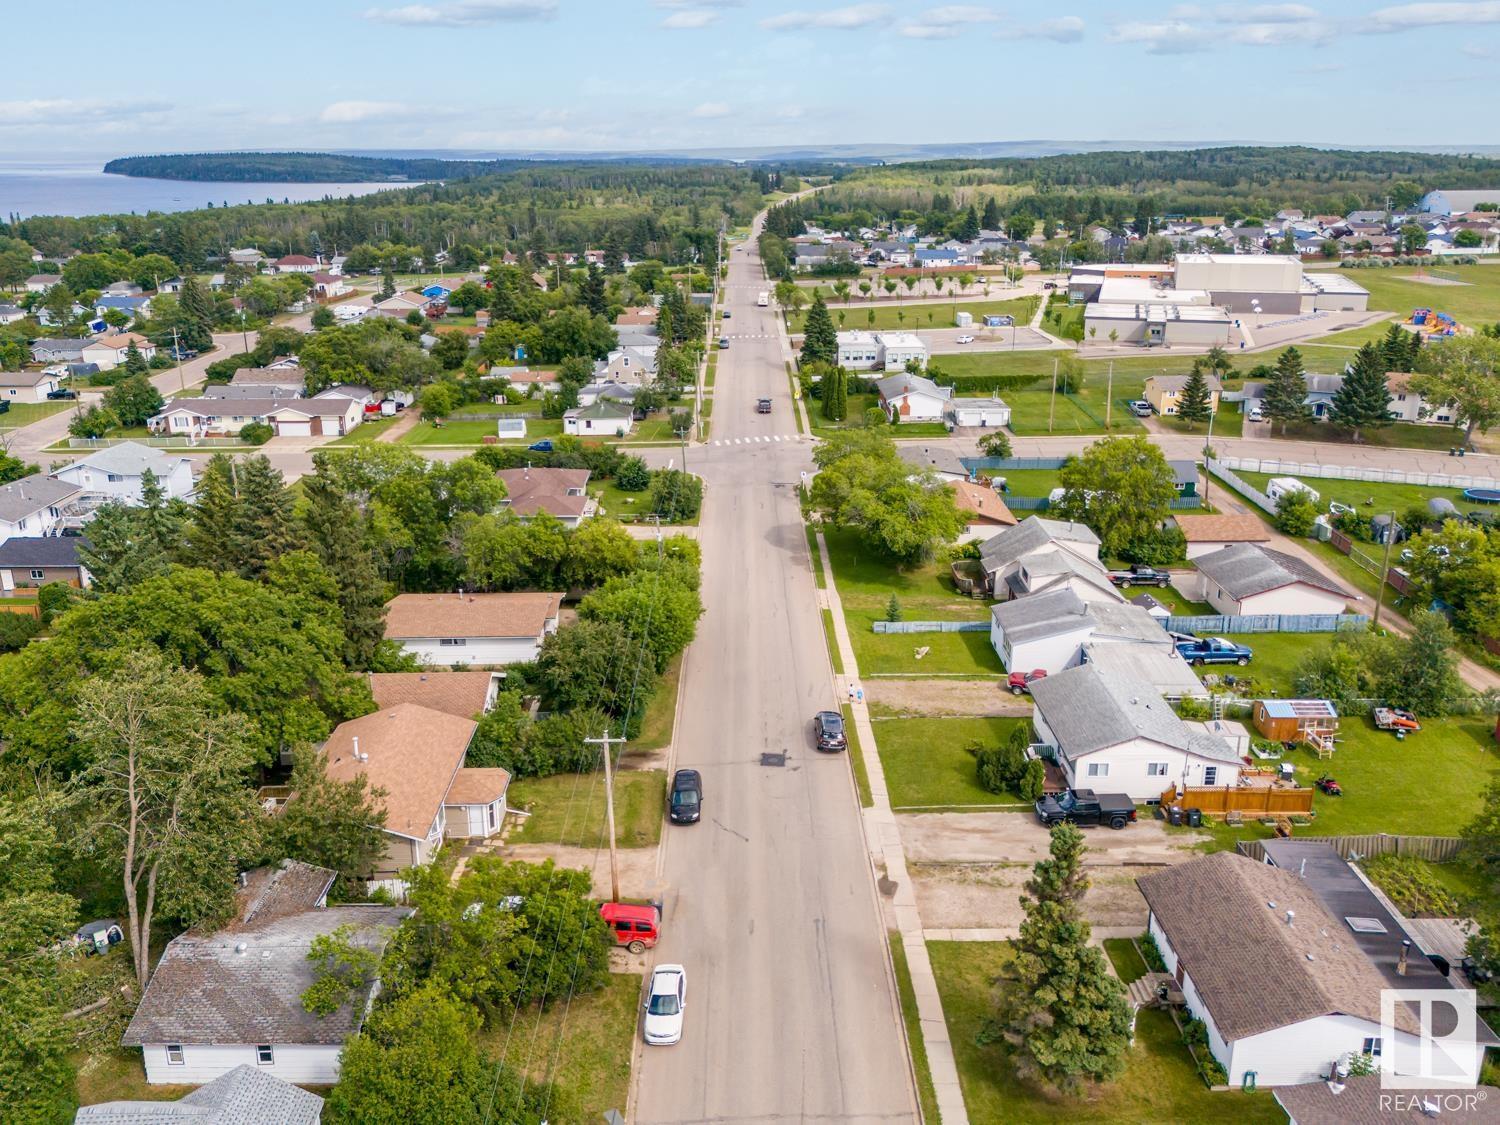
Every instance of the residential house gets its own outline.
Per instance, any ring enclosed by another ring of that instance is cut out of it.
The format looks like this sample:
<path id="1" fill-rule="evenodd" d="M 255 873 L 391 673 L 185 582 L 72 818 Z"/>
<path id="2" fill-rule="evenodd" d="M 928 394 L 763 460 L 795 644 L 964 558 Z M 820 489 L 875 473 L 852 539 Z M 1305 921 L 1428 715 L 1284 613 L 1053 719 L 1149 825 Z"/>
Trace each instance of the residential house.
<path id="1" fill-rule="evenodd" d="M 505 484 L 507 492 L 506 509 L 523 519 L 545 511 L 567 527 L 574 528 L 597 512 L 597 503 L 586 491 L 591 472 L 587 469 L 539 468 L 527 467 L 498 470 L 496 476 Z"/>
<path id="2" fill-rule="evenodd" d="M 251 400 L 261 400 L 269 398 L 287 400 L 294 400 L 302 397 L 290 388 L 273 384 L 261 385 L 245 385 L 230 383 L 206 383 L 201 389 L 200 397 L 205 398 L 242 401 Z"/>
<path id="3" fill-rule="evenodd" d="M 1173 474 L 1175 484 L 1179 497 L 1191 497 L 1197 495 L 1199 478 L 1199 469 L 1196 461 L 1191 459 L 1168 460 L 1168 465 Z"/>
<path id="4" fill-rule="evenodd" d="M 135 506 L 143 503 L 143 477 L 148 470 L 152 473 L 164 496 L 169 499 L 188 499 L 195 489 L 191 459 L 169 453 L 135 442 L 125 442 L 105 448 L 53 472 L 55 478 L 78 487 L 85 493 L 107 500 Z"/>
<path id="5" fill-rule="evenodd" d="M 403 650 L 428 664 L 495 666 L 535 660 L 544 638 L 557 630 L 562 593 L 399 594 L 387 606 L 385 636 L 398 642 Z"/>
<path id="6" fill-rule="evenodd" d="M 1253 515 L 1222 514 L 1218 515 L 1203 514 L 1199 515 L 1177 515 L 1173 517 L 1176 526 L 1183 534 L 1186 541 L 1186 558 L 1193 560 L 1232 545 L 1265 543 L 1271 540 L 1265 524 Z"/>
<path id="7" fill-rule="evenodd" d="M 293 273 L 312 274 L 318 272 L 321 268 L 320 262 L 316 259 L 303 255 L 292 254 L 278 259 L 274 265 L 275 273 Z"/>
<path id="8" fill-rule="evenodd" d="M 47 401 L 48 394 L 57 389 L 62 383 L 57 375 L 39 371 L 29 371 L 7 372 L 0 371 L 0 401 L 30 403 L 38 403 Z"/>
<path id="9" fill-rule="evenodd" d="M 370 673 L 366 676 L 377 708 L 388 709 L 405 702 L 461 718 L 474 719 L 492 709 L 504 678 L 504 673 L 485 670 L 453 671 L 428 670 L 419 672 Z"/>
<path id="10" fill-rule="evenodd" d="M 38 473 L 0 485 L 0 538 L 48 536 L 55 533 L 64 517 L 64 509 L 79 496 L 81 490 L 75 485 Z"/>
<path id="11" fill-rule="evenodd" d="M 312 401 L 343 398 L 355 401 L 362 407 L 377 404 L 381 397 L 371 386 L 358 384 L 335 383 L 312 396 Z M 406 398 L 409 402 L 411 396 L 408 394 Z"/>
<path id="12" fill-rule="evenodd" d="M 1147 378 L 1144 385 L 1143 396 L 1161 416 L 1172 416 L 1178 413 L 1183 391 L 1190 377 L 1186 375 L 1175 375 L 1165 376 L 1155 375 Z M 1223 387 L 1216 375 L 1208 374 L 1204 376 L 1210 395 L 1209 409 L 1213 412 L 1218 412 Z"/>
<path id="13" fill-rule="evenodd" d="M 351 291 L 351 287 L 343 277 L 337 274 L 329 272 L 314 272 L 312 276 L 314 296 L 326 299 L 335 298 Z"/>
<path id="14" fill-rule="evenodd" d="M 1223 738 L 1185 723 L 1150 683 L 1109 671 L 1090 661 L 1030 684 L 1035 707 L 1033 722 L 1039 742 L 1049 747 L 1069 786 L 1121 792 L 1136 801 L 1156 801 L 1173 783 L 1183 786 L 1233 785 L 1238 778 L 1241 762 L 1236 750 Z"/>
<path id="15" fill-rule="evenodd" d="M 94 341 L 87 338 L 39 338 L 33 341 L 30 348 L 33 362 L 46 364 L 61 363 L 74 363 L 83 361 L 83 349 Z"/>
<path id="16" fill-rule="evenodd" d="M 184 435 L 196 438 L 237 435 L 246 424 L 261 423 L 270 424 L 276 437 L 305 437 L 348 434 L 363 421 L 363 409 L 360 403 L 345 397 L 303 399 L 266 397 L 258 399 L 220 398 L 181 398 L 169 400 L 162 411 L 147 421 L 152 432 Z"/>
<path id="17" fill-rule="evenodd" d="M 412 311 L 425 312 L 432 302 L 420 293 L 402 292 L 376 302 L 373 307 L 376 314 L 385 317 L 404 320 Z"/>
<path id="18" fill-rule="evenodd" d="M 133 343 L 143 359 L 149 361 L 155 357 L 157 347 L 147 338 L 139 334 L 127 332 L 105 336 L 90 342 L 81 349 L 81 361 L 96 363 L 101 371 L 110 371 L 124 363 L 129 348 Z"/>
<path id="19" fill-rule="evenodd" d="M 82 1106 L 76 1112 L 73 1125 L 242 1125 L 274 1122 L 278 1125 L 319 1125 L 324 1099 L 258 1067 L 242 1063 L 175 1101 L 118 1100 Z"/>
<path id="20" fill-rule="evenodd" d="M 74 536 L 42 536 L 38 537 L 12 537 L 0 542 L 0 595 L 9 596 L 18 590 L 27 590 L 58 582 L 78 588 L 87 588 L 90 581 L 89 573 L 78 558 L 77 549 L 84 541 Z"/>
<path id="21" fill-rule="evenodd" d="M 157 288 L 157 293 L 174 294 L 180 293 L 184 285 L 184 279 L 180 276 L 176 276 L 160 282 Z"/>
<path id="22" fill-rule="evenodd" d="M 659 310 L 654 306 L 648 306 L 628 308 L 618 314 L 615 320 L 616 327 L 635 326 L 650 326 L 655 325 Z"/>
<path id="23" fill-rule="evenodd" d="M 633 406 L 636 397 L 644 388 L 635 385 L 610 382 L 594 382 L 578 389 L 578 405 L 586 407 L 601 399 L 606 399 L 628 406 Z"/>
<path id="24" fill-rule="evenodd" d="M 96 314 L 102 317 L 109 309 L 122 313 L 132 319 L 149 317 L 152 298 L 141 295 L 102 295 L 95 299 L 93 307 Z"/>
<path id="25" fill-rule="evenodd" d="M 1006 528 L 1015 526 L 1018 521 L 998 492 L 984 485 L 964 479 L 951 482 L 956 507 L 965 520 L 965 527 L 957 542 L 984 541 Z"/>
<path id="26" fill-rule="evenodd" d="M 236 370 L 231 377 L 231 385 L 239 387 L 256 387 L 265 389 L 267 397 L 300 397 L 305 394 L 306 374 L 299 366 L 284 367 L 247 367 Z"/>
<path id="27" fill-rule="evenodd" d="M 445 839 L 489 838 L 503 826 L 509 772 L 496 768 L 466 768 L 463 762 L 477 726 L 476 720 L 410 703 L 400 703 L 338 725 L 321 750 L 328 778 L 346 782 L 364 776 L 371 789 L 384 789 L 386 852 L 376 861 L 371 874 L 376 885 L 394 886 L 402 870 L 431 862 Z"/>
<path id="28" fill-rule="evenodd" d="M 601 397 L 588 406 L 571 409 L 563 413 L 563 433 L 569 435 L 590 436 L 623 437 L 631 433 L 634 427 L 634 412 L 630 407 Z"/>
<path id="29" fill-rule="evenodd" d="M 1451 425 L 1463 419 L 1457 404 L 1452 402 L 1435 404 L 1427 402 L 1412 385 L 1414 374 L 1401 372 L 1387 373 L 1387 389 L 1390 394 L 1388 409 L 1395 420 L 1405 422 L 1420 422 L 1445 425 Z"/>
<path id="30" fill-rule="evenodd" d="M 965 264 L 965 256 L 959 251 L 954 249 L 932 248 L 917 248 L 914 253 L 914 265 L 918 268 L 936 268 L 953 267 Z"/>
<path id="31" fill-rule="evenodd" d="M 592 381 L 640 385 L 650 382 L 656 374 L 656 345 L 628 345 L 612 349 L 604 360 L 597 362 L 592 373 Z"/>
<path id="32" fill-rule="evenodd" d="M 997 428 L 1009 425 L 1011 418 L 1011 408 L 999 397 L 955 397 L 949 401 L 944 420 L 953 428 Z"/>
<path id="33" fill-rule="evenodd" d="M 1253 543 L 1238 543 L 1196 558 L 1198 584 L 1196 600 L 1209 602 L 1219 614 L 1229 615 L 1282 614 L 1341 614 L 1350 600 L 1358 600 L 1357 596 L 1337 584 L 1300 558 Z"/>
<path id="34" fill-rule="evenodd" d="M 54 286 L 62 282 L 61 276 L 56 274 L 35 274 L 28 277 L 25 281 L 25 288 L 28 293 L 44 293 Z"/>
<path id="35" fill-rule="evenodd" d="M 264 261 L 264 255 L 257 249 L 244 248 L 246 249 L 232 249 L 229 253 L 230 263 L 258 270 Z"/>
<path id="36" fill-rule="evenodd" d="M 1314 420 L 1324 420 L 1329 416 L 1333 399 L 1343 382 L 1344 374 L 1308 374 L 1303 378 L 1307 392 L 1303 401 Z M 1264 401 L 1266 384 L 1258 381 L 1245 382 L 1242 390 L 1247 412 Z"/>
<path id="37" fill-rule="evenodd" d="M 953 395 L 953 387 L 941 387 L 926 377 L 903 372 L 876 381 L 879 404 L 889 418 L 903 422 L 940 421 Z"/>
<path id="38" fill-rule="evenodd" d="M 142 1047 L 147 1081 L 152 1084 L 199 1084 L 211 1082 L 244 1064 L 288 1082 L 331 1086 L 337 1079 L 343 1044 L 357 1033 L 379 988 L 378 975 L 354 987 L 347 1003 L 323 1018 L 304 1009 L 301 996 L 315 981 L 318 970 L 308 954 L 315 939 L 342 931 L 355 946 L 379 956 L 410 908 L 378 904 L 327 905 L 327 895 L 337 873 L 293 860 L 246 873 L 236 897 L 234 919 L 216 931 L 189 930 L 168 943 L 122 1039 L 122 1045 Z"/>
<path id="39" fill-rule="evenodd" d="M 1137 882 L 1149 908 L 1148 931 L 1184 995 L 1187 1007 L 1205 1026 L 1208 1050 L 1226 1071 L 1229 1086 L 1240 1086 L 1252 1072 L 1257 1085 L 1275 1087 L 1320 1082 L 1333 1063 L 1360 1055 L 1392 1056 L 1396 1067 L 1416 1057 L 1422 1028 L 1414 1010 L 1399 1001 L 1390 1010 L 1390 1026 L 1382 1031 L 1382 992 L 1393 985 L 1361 947 L 1358 930 L 1364 918 L 1330 911 L 1308 878 L 1233 852 L 1220 852 L 1139 877 Z M 1247 966 L 1275 966 L 1274 972 L 1254 972 L 1247 988 Z M 1476 1076 L 1484 1045 L 1476 1043 L 1473 1064 Z"/>
<path id="40" fill-rule="evenodd" d="M 1424 1125 L 1435 1118 L 1448 1125 L 1490 1125 L 1495 1112 L 1486 1104 L 1490 1091 L 1456 1090 L 1452 1087 L 1387 1089 L 1380 1074 L 1341 1077 L 1336 1081 L 1320 1081 L 1274 1087 L 1270 1092 L 1287 1116 L 1289 1125 Z"/>
<path id="41" fill-rule="evenodd" d="M 943 481 L 950 483 L 969 480 L 971 475 L 957 455 L 947 448 L 939 446 L 927 446 L 903 443 L 897 446 L 898 457 L 915 469 L 930 469 Z"/>
<path id="42" fill-rule="evenodd" d="M 1109 582 L 1107 572 L 1099 560 L 1100 541 L 1095 533 L 1083 524 L 1031 516 L 991 537 L 980 549 L 980 561 L 994 596 L 1000 600 L 1024 596 L 1058 586 L 1068 586 L 1086 601 L 1119 601 L 1121 597 Z"/>
<path id="43" fill-rule="evenodd" d="M 12 304 L 0 303 L 0 326 L 6 326 L 21 321 L 29 315 L 25 309 Z"/>
<path id="44" fill-rule="evenodd" d="M 653 354 L 660 345 L 661 341 L 654 326 L 625 326 L 616 329 L 616 347 L 646 348 L 651 350 Z"/>

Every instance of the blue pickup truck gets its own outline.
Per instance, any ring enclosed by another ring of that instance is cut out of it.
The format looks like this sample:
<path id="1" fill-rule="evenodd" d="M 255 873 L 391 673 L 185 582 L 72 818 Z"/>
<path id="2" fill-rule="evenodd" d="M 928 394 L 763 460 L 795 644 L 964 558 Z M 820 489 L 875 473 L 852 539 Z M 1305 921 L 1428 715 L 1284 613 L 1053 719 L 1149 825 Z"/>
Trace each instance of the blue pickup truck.
<path id="1" fill-rule="evenodd" d="M 1177 653 L 1193 665 L 1226 664 L 1247 665 L 1253 657 L 1252 649 L 1236 644 L 1225 638 L 1214 638 L 1197 638 L 1179 639 L 1176 643 Z"/>

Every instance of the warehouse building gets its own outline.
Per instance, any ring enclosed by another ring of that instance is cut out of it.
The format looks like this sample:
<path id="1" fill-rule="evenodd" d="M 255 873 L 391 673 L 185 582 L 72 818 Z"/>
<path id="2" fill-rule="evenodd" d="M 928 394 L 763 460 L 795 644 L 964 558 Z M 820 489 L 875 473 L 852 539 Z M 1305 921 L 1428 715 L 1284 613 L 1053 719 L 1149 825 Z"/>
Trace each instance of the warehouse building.
<path id="1" fill-rule="evenodd" d="M 1107 339 L 1122 343 L 1137 343 L 1152 346 L 1225 346 L 1229 344 L 1233 321 L 1229 314 L 1217 306 L 1150 302 L 1130 303 L 1111 303 L 1097 302 L 1085 308 L 1085 331 L 1091 339 Z"/>

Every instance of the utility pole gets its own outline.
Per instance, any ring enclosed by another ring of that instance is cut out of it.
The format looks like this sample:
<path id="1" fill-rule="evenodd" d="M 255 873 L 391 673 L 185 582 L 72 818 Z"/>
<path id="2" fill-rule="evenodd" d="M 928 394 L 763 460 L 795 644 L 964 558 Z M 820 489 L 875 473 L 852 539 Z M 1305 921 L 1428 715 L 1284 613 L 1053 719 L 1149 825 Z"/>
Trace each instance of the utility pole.
<path id="1" fill-rule="evenodd" d="M 1055 357 L 1054 362 L 1054 370 L 1052 375 L 1051 394 L 1049 401 L 1049 434 L 1053 432 L 1053 426 L 1057 385 L 1058 365 L 1058 361 Z"/>
<path id="2" fill-rule="evenodd" d="M 616 743 L 624 745 L 626 738 L 610 738 L 607 728 L 599 738 L 586 738 L 582 740 L 588 745 L 602 745 L 605 780 L 606 814 L 611 870 L 612 901 L 616 902 L 620 901 L 620 883 L 616 836 L 614 802 L 612 781 L 613 773 L 613 765 L 611 755 L 611 745 Z"/>
<path id="3" fill-rule="evenodd" d="M 1205 463 L 1204 468 L 1204 506 L 1208 508 L 1211 475 L 1207 463 L 1209 459 L 1210 447 L 1213 425 L 1217 412 L 1210 412 L 1210 419 L 1203 449 Z"/>
<path id="4" fill-rule="evenodd" d="M 177 329 L 173 327 L 172 336 L 174 343 L 174 356 L 176 360 L 180 381 L 180 391 L 185 393 L 185 375 L 182 364 L 182 351 L 179 340 L 179 334 Z"/>
<path id="5" fill-rule="evenodd" d="M 1377 599 L 1372 621 L 1372 628 L 1378 629 L 1383 605 L 1384 594 L 1387 584 L 1387 576 L 1389 572 L 1390 558 L 1396 535 L 1396 514 L 1394 510 L 1390 514 L 1390 518 L 1380 574 L 1378 578 L 1378 586 Z"/>

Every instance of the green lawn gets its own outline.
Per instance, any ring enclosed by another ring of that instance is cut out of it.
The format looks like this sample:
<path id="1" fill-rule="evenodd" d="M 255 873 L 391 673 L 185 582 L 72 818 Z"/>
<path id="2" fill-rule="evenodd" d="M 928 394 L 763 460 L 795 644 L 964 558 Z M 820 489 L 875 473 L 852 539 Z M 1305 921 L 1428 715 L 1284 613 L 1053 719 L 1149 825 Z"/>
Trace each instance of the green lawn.
<path id="1" fill-rule="evenodd" d="M 814 435 L 823 436 L 838 430 L 862 427 L 865 423 L 865 410 L 878 407 L 878 395 L 872 394 L 847 394 L 845 418 L 839 421 L 831 421 L 823 415 L 821 399 L 809 397 L 806 404 Z M 908 427 L 902 427 L 892 433 L 904 433 Z"/>
<path id="2" fill-rule="evenodd" d="M 1413 280 L 1418 271 L 1414 268 L 1345 270 L 1348 276 L 1370 291 L 1370 308 L 1394 311 L 1400 319 L 1408 318 L 1414 309 L 1423 307 L 1455 316 L 1461 323 L 1474 328 L 1500 320 L 1500 270 L 1492 266 L 1440 266 L 1442 272 L 1466 283 L 1461 285 L 1435 285 Z"/>
<path id="3" fill-rule="evenodd" d="M 479 446 L 484 443 L 484 438 L 496 438 L 496 423 L 492 421 L 445 421 L 440 427 L 427 420 L 422 420 L 397 439 L 399 444 L 424 446 L 469 445 Z M 527 444 L 545 437 L 554 438 L 562 435 L 561 419 L 528 419 L 526 437 L 517 441 Z M 515 440 L 504 444 L 517 444 Z"/>
<path id="4" fill-rule="evenodd" d="M 479 1044 L 493 1058 L 508 1046 L 505 1063 L 536 1081 L 545 1081 L 550 1076 L 554 1088 L 548 1120 L 575 1125 L 594 1125 L 611 1108 L 623 1113 L 627 1102 L 643 978 L 632 973 L 610 974 L 601 990 L 574 995 L 570 1003 L 549 1008 L 530 1007 L 521 1013 L 512 1032 L 508 1018 L 479 1033 Z"/>
<path id="5" fill-rule="evenodd" d="M 640 732 L 636 738 L 627 744 L 626 753 L 663 750 L 672 742 L 680 684 L 683 656 L 679 653 L 659 680 L 656 692 L 652 697 L 642 718 Z"/>
<path id="6" fill-rule="evenodd" d="M 1218 412 L 1213 421 L 1213 438 L 1238 438 L 1242 436 L 1244 418 L 1239 409 L 1229 404 Z M 1189 423 L 1177 416 L 1157 416 L 1158 423 L 1167 431 L 1182 434 L 1202 435 L 1206 442 L 1208 439 L 1208 423 Z"/>
<path id="7" fill-rule="evenodd" d="M 1411 423 L 1393 423 L 1388 426 L 1361 430 L 1361 442 L 1355 444 L 1349 432 L 1326 422 L 1309 422 L 1289 424 L 1284 435 L 1279 424 L 1271 428 L 1270 437 L 1291 441 L 1318 442 L 1351 445 L 1363 445 L 1384 448 L 1413 448 L 1433 450 L 1445 450 L 1462 445 L 1463 430 L 1455 426 Z M 1476 445 L 1484 447 L 1485 436 L 1476 434 Z"/>
<path id="8" fill-rule="evenodd" d="M 1324 478 L 1297 478 L 1320 495 L 1319 507 L 1325 511 L 1330 501 L 1336 501 L 1355 508 L 1371 517 L 1395 511 L 1398 517 L 1411 507 L 1425 507 L 1427 500 L 1440 497 L 1448 499 L 1461 511 L 1493 511 L 1493 506 L 1480 505 L 1464 500 L 1461 488 L 1435 488 L 1417 485 Z M 1264 492 L 1267 482 L 1278 474 L 1235 471 L 1237 476 Z M 1360 546 L 1367 552 L 1378 556 L 1383 548 L 1367 543 Z"/>
<path id="9" fill-rule="evenodd" d="M 846 313 L 844 327 L 851 329 L 878 330 L 903 330 L 955 327 L 955 313 L 967 312 L 973 315 L 975 335 L 983 335 L 983 316 L 988 315 L 1009 315 L 1015 317 L 1017 324 L 1024 326 L 1034 313 L 1037 297 L 1018 294 L 1007 298 L 977 300 L 963 298 L 951 303 L 935 303 L 901 304 L 884 299 L 861 305 L 857 289 L 851 295 L 851 303 L 848 307 L 838 306 L 829 307 L 837 327 L 839 312 Z M 790 332 L 797 335 L 804 331 L 807 312 L 803 310 L 789 316 Z M 873 326 L 868 315 L 872 311 L 875 315 Z"/>
<path id="10" fill-rule="evenodd" d="M 600 513 L 626 523 L 642 522 L 650 512 L 650 491 L 629 492 L 619 489 L 611 480 L 598 483 L 590 482 L 588 492 L 599 501 Z"/>
<path id="11" fill-rule="evenodd" d="M 1162 588 L 1155 587 L 1143 588 L 1141 592 L 1149 594 L 1176 615 L 1199 615 L 1212 614 L 1216 612 L 1210 604 L 1205 602 L 1191 602 L 1173 587 L 1169 586 Z M 1126 592 L 1133 597 L 1136 593 L 1136 589 Z"/>
<path id="12" fill-rule="evenodd" d="M 1085 305 L 1068 305 L 1065 300 L 1050 304 L 1043 316 L 1042 327 L 1053 335 L 1066 339 L 1083 341 Z"/>
<path id="13" fill-rule="evenodd" d="M 845 704 L 840 708 L 844 717 L 849 747 L 850 761 L 861 806 L 867 808 L 874 806 L 868 771 L 863 748 L 858 732 L 855 727 L 852 706 Z"/>
<path id="14" fill-rule="evenodd" d="M 1058 470 L 1052 469 L 998 469 L 983 471 L 997 478 L 1003 478 L 1008 486 L 1005 494 L 1026 498 L 1047 498 L 1053 489 L 1059 487 Z"/>
<path id="15" fill-rule="evenodd" d="M 9 410 L 0 415 L 0 429 L 20 428 L 56 414 L 72 409 L 76 403 L 65 401 L 49 401 L 39 403 L 11 402 Z"/>
<path id="16" fill-rule="evenodd" d="M 175 1101 L 196 1089 L 194 1085 L 152 1085 L 147 1083 L 140 1049 L 116 1048 L 92 1052 L 81 1050 L 71 1051 L 70 1060 L 77 1070 L 75 1087 L 80 1106 L 112 1101 L 131 1100 Z"/>
<path id="17" fill-rule="evenodd" d="M 966 747 L 975 740 L 986 746 L 1002 744 L 1014 728 L 1028 720 L 1009 718 L 911 718 L 874 720 L 873 727 L 893 809 L 913 810 L 949 806 L 1023 805 L 1015 794 L 992 794 L 981 788 L 977 781 L 975 760 Z"/>
<path id="18" fill-rule="evenodd" d="M 888 936 L 905 1031 L 915 1070 L 923 1120 L 936 1125 L 940 1121 L 937 1102 L 921 1028 L 917 1003 L 901 934 L 892 929 Z"/>
<path id="19" fill-rule="evenodd" d="M 1086 383 L 1077 395 L 1051 394 L 1049 382 L 1045 379 L 1040 383 L 1021 388 L 1003 389 L 997 393 L 1011 408 L 1010 430 L 1019 435 L 1028 436 L 1047 434 L 1070 435 L 1102 435 L 1107 432 L 1104 426 L 1106 396 L 1103 387 Z M 1111 432 L 1141 431 L 1140 422 L 1124 407 L 1127 400 L 1117 393 L 1109 419 Z M 955 384 L 958 394 L 968 393 L 961 381 Z"/>
<path id="20" fill-rule="evenodd" d="M 887 558 L 863 547 L 855 533 L 839 529 L 825 529 L 825 537 L 860 675 L 899 674 L 997 676 L 1004 670 L 985 632 L 875 635 L 872 622 L 885 620 L 891 594 L 896 593 L 904 620 L 987 620 L 987 603 L 957 595 L 947 566 L 934 561 L 900 571 Z M 916 652 L 928 649 L 919 660 Z"/>
<path id="21" fill-rule="evenodd" d="M 844 668 L 841 654 L 837 641 L 832 610 L 827 608 L 822 608 L 821 614 L 826 642 L 833 670 L 836 675 L 844 675 Z"/>
<path id="22" fill-rule="evenodd" d="M 1104 939 L 1102 943 L 1116 973 L 1124 984 L 1128 985 L 1146 974 L 1148 968 L 1131 939 L 1125 938 Z"/>
<path id="23" fill-rule="evenodd" d="M 382 434 L 390 429 L 401 419 L 397 416 L 364 422 L 348 434 L 328 444 L 335 447 L 362 445 L 377 441 Z"/>
<path id="24" fill-rule="evenodd" d="M 1106 1123 L 1233 1121 L 1240 1125 L 1287 1121 L 1268 1090 L 1248 1095 L 1238 1091 L 1213 1093 L 1204 1085 L 1168 1014 L 1156 1008 L 1139 1012 L 1126 1071 L 1118 1081 L 1075 1097 L 1048 1092 L 1017 1079 L 1007 1044 L 1001 1039 L 981 1046 L 978 1038 L 1003 996 L 1012 956 L 1008 943 L 962 942 L 927 942 L 927 946 L 941 998 L 969 1119 L 977 1125 L 1022 1125 L 1026 1123 L 1066 1121 Z"/>
<path id="25" fill-rule="evenodd" d="M 517 780 L 511 784 L 507 800 L 511 808 L 528 809 L 532 814 L 509 839 L 518 843 L 597 847 L 604 839 L 605 807 L 602 771 L 598 776 L 569 774 Z M 666 792 L 666 776 L 664 770 L 621 771 L 615 779 L 616 840 L 620 847 L 651 847 L 659 842 Z"/>

